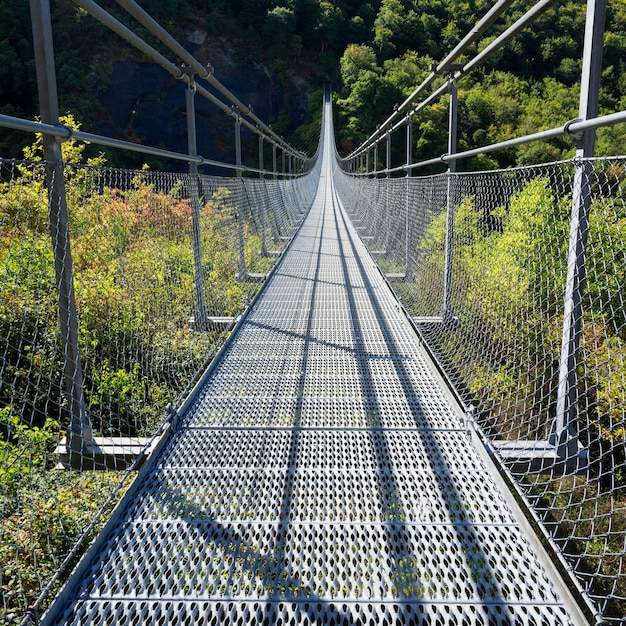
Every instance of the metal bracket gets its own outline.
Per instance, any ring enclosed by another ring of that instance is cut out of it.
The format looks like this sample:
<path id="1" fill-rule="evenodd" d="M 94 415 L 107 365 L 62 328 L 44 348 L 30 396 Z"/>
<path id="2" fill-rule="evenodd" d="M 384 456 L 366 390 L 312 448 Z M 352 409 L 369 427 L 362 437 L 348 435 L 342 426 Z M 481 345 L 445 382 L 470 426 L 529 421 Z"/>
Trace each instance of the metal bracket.
<path id="1" fill-rule="evenodd" d="M 70 140 L 74 138 L 74 129 L 67 125 L 60 122 L 56 122 L 52 124 L 55 128 L 64 129 L 68 132 L 67 136 L 56 136 L 56 140 L 60 143 Z"/>
<path id="2" fill-rule="evenodd" d="M 231 330 L 236 324 L 239 321 L 240 317 L 226 316 L 208 316 L 203 320 L 196 320 L 194 316 L 191 316 L 188 321 L 188 326 L 190 330 L 200 332 L 210 330 Z"/>
<path id="3" fill-rule="evenodd" d="M 587 475 L 589 462 L 589 455 L 587 450 L 579 446 L 578 454 L 569 458 L 563 458 L 559 456 L 557 447 L 548 441 L 539 440 L 525 441 L 518 441 L 496 440 L 488 444 L 490 454 L 496 454 L 513 474 L 526 474 L 533 473 L 550 474 L 554 476 L 575 475 Z"/>
<path id="4" fill-rule="evenodd" d="M 141 464 L 145 458 L 145 451 L 151 439 L 142 437 L 94 437 L 92 443 L 84 446 L 80 454 L 71 449 L 67 437 L 61 440 L 55 451 L 59 461 L 59 468 L 83 471 L 92 470 L 126 470 L 138 461 Z"/>
<path id="5" fill-rule="evenodd" d="M 578 142 L 582 140 L 584 131 L 571 131 L 570 128 L 573 124 L 584 121 L 581 118 L 576 118 L 567 122 L 563 127 L 563 132 L 574 139 Z"/>

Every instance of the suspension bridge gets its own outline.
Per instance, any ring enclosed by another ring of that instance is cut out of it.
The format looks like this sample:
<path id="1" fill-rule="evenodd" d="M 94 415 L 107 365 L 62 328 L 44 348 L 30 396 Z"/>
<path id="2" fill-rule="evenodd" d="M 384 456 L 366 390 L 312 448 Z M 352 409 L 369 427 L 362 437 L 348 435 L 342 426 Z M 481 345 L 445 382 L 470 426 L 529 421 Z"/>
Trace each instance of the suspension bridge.
<path id="1" fill-rule="evenodd" d="M 581 118 L 512 144 L 569 134 L 579 141 L 576 160 L 497 172 L 456 174 L 457 149 L 452 121 L 448 154 L 421 164 L 410 159 L 412 101 L 442 74 L 452 73 L 439 90 L 450 93 L 450 120 L 456 120 L 456 81 L 475 61 L 460 69 L 453 62 L 509 5 L 500 1 L 380 129 L 344 160 L 335 151 L 331 93 L 326 90 L 318 152 L 313 159 L 287 145 L 130 0 L 119 1 L 194 71 L 185 73 L 143 43 L 139 49 L 187 84 L 189 154 L 164 154 L 191 163 L 188 174 L 124 172 L 64 164 L 56 138 L 90 141 L 160 155 L 166 152 L 80 132 L 58 124 L 45 0 L 33 0 L 33 24 L 43 43 L 36 49 L 44 124 L 0 116 L 2 126 L 44 132 L 45 162 L 0 162 L 8 186 L 2 188 L 5 297 L 26 305 L 4 321 L 1 398 L 14 437 L 4 449 L 23 474 L 8 473 L 2 496 L 2 572 L 4 619 L 25 624 L 357 624 L 526 625 L 620 623 L 624 577 L 623 444 L 607 435 L 624 411 L 619 275 L 624 247 L 622 177 L 624 158 L 592 159 L 589 129 L 625 121 L 625 112 L 597 118 L 597 93 L 583 81 Z M 199 92 L 235 118 L 236 177 L 208 177 L 197 171 L 203 165 L 226 166 L 196 154 L 193 97 Z M 52 245 L 41 274 L 53 276 L 59 325 L 20 289 L 35 289 L 22 276 L 41 259 L 43 221 L 52 229 Z M 58 410 L 62 424 L 36 426 L 38 403 L 29 404 L 24 375 L 47 393 L 46 411 Z M 598 1 L 590 3 L 584 71 L 593 76 L 598 64 Z M 15 213 L 36 204 L 27 185 L 46 178 L 51 216 Z M 241 125 L 259 134 L 259 168 L 242 166 Z M 407 160 L 395 169 L 390 161 L 391 133 L 406 128 Z M 90 0 L 76 2 L 136 46 L 137 40 Z M 88 250 L 101 233 L 110 246 L 96 253 L 110 260 L 115 278 L 95 267 Z M 41 589 L 27 594 L 24 555 L 36 562 L 51 557 L 53 568 L 34 565 Z M 145 411 L 153 395 L 170 401 L 164 421 Z M 417 177 L 415 169 L 436 161 L 449 164 L 446 174 Z M 45 522 L 27 520 L 37 502 L 50 511 Z M 601 429 L 591 396 L 613 416 Z M 272 169 L 264 170 L 264 141 L 272 144 Z M 387 166 L 379 172 L 378 147 L 386 143 Z M 497 44 L 502 46 L 522 27 L 517 21 Z M 12 611 L 13 597 L 28 596 L 27 607 Z M 213 92 L 196 85 L 194 74 L 209 81 Z M 612 384 L 610 399 L 603 397 L 602 378 Z M 565 195 L 572 214 L 558 215 Z M 11 575 L 20 580 L 21 590 L 10 592 Z M 485 228 L 486 218 L 496 216 L 498 228 Z M 592 285 L 590 302 L 584 294 L 585 276 Z M 101 497 L 94 515 L 92 493 Z M 155 283 L 155 301 L 145 283 Z M 236 113 L 215 95 L 229 99 Z"/>
<path id="2" fill-rule="evenodd" d="M 196 623 L 499 623 L 571 623 L 568 611 L 472 441 L 466 419 L 441 382 L 397 302 L 348 219 L 333 184 L 333 144 L 330 103 L 326 103 L 319 186 L 313 204 L 281 262 L 197 392 L 188 410 L 179 416 L 177 428 L 144 477 L 95 558 L 85 569 L 57 623 L 127 623 L 189 621 Z"/>

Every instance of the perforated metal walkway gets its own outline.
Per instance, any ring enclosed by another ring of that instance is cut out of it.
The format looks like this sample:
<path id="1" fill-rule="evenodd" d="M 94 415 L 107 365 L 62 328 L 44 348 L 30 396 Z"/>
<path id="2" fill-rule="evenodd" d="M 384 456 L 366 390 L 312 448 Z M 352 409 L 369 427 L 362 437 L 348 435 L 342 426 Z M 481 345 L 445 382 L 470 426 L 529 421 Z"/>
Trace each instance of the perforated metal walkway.
<path id="1" fill-rule="evenodd" d="M 212 372 L 172 438 L 150 466 L 144 480 L 106 536 L 101 550 L 70 584 L 70 592 L 48 617 L 51 623 L 94 624 L 490 624 L 565 625 L 573 622 L 484 462 L 472 446 L 462 418 L 431 368 L 415 335 L 333 194 L 330 150 L 325 150 L 320 188 L 314 205 L 279 267 Z M 326 124 L 325 146 L 331 146 L 330 129 Z"/>

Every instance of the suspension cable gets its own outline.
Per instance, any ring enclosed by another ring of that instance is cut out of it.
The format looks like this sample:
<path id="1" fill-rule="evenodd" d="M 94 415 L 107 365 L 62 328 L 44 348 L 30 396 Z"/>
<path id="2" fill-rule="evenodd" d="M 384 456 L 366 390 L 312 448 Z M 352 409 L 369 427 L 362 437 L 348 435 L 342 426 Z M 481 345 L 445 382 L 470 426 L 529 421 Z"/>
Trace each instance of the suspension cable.
<path id="1" fill-rule="evenodd" d="M 512 3 L 505 0 L 493 7 L 475 27 L 431 73 L 423 82 L 400 106 L 396 107 L 392 115 L 382 124 L 356 149 L 342 160 L 348 160 L 362 153 L 380 141 L 384 134 L 388 131 L 395 131 L 406 122 L 402 119 L 394 125 L 390 126 L 394 119 L 405 110 L 414 98 L 432 84 L 437 75 L 453 69 L 455 81 L 470 72 L 497 50 L 507 43 L 525 27 L 560 0 L 540 0 L 520 18 L 471 60 L 459 68 L 454 67 L 453 61 L 478 39 L 504 10 Z M 428 106 L 432 104 L 448 90 L 450 82 L 446 81 L 434 92 L 407 114 L 412 117 Z"/>

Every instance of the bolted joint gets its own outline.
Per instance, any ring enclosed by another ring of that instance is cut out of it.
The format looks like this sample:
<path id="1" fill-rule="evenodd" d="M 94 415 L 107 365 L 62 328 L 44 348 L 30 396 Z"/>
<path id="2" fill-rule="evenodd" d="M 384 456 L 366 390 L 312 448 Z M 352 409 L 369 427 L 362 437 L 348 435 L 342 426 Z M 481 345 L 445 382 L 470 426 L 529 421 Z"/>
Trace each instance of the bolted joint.
<path id="1" fill-rule="evenodd" d="M 447 70 L 451 73 L 457 72 L 464 73 L 465 64 L 461 63 L 451 63 L 446 66 L 446 70 Z"/>

